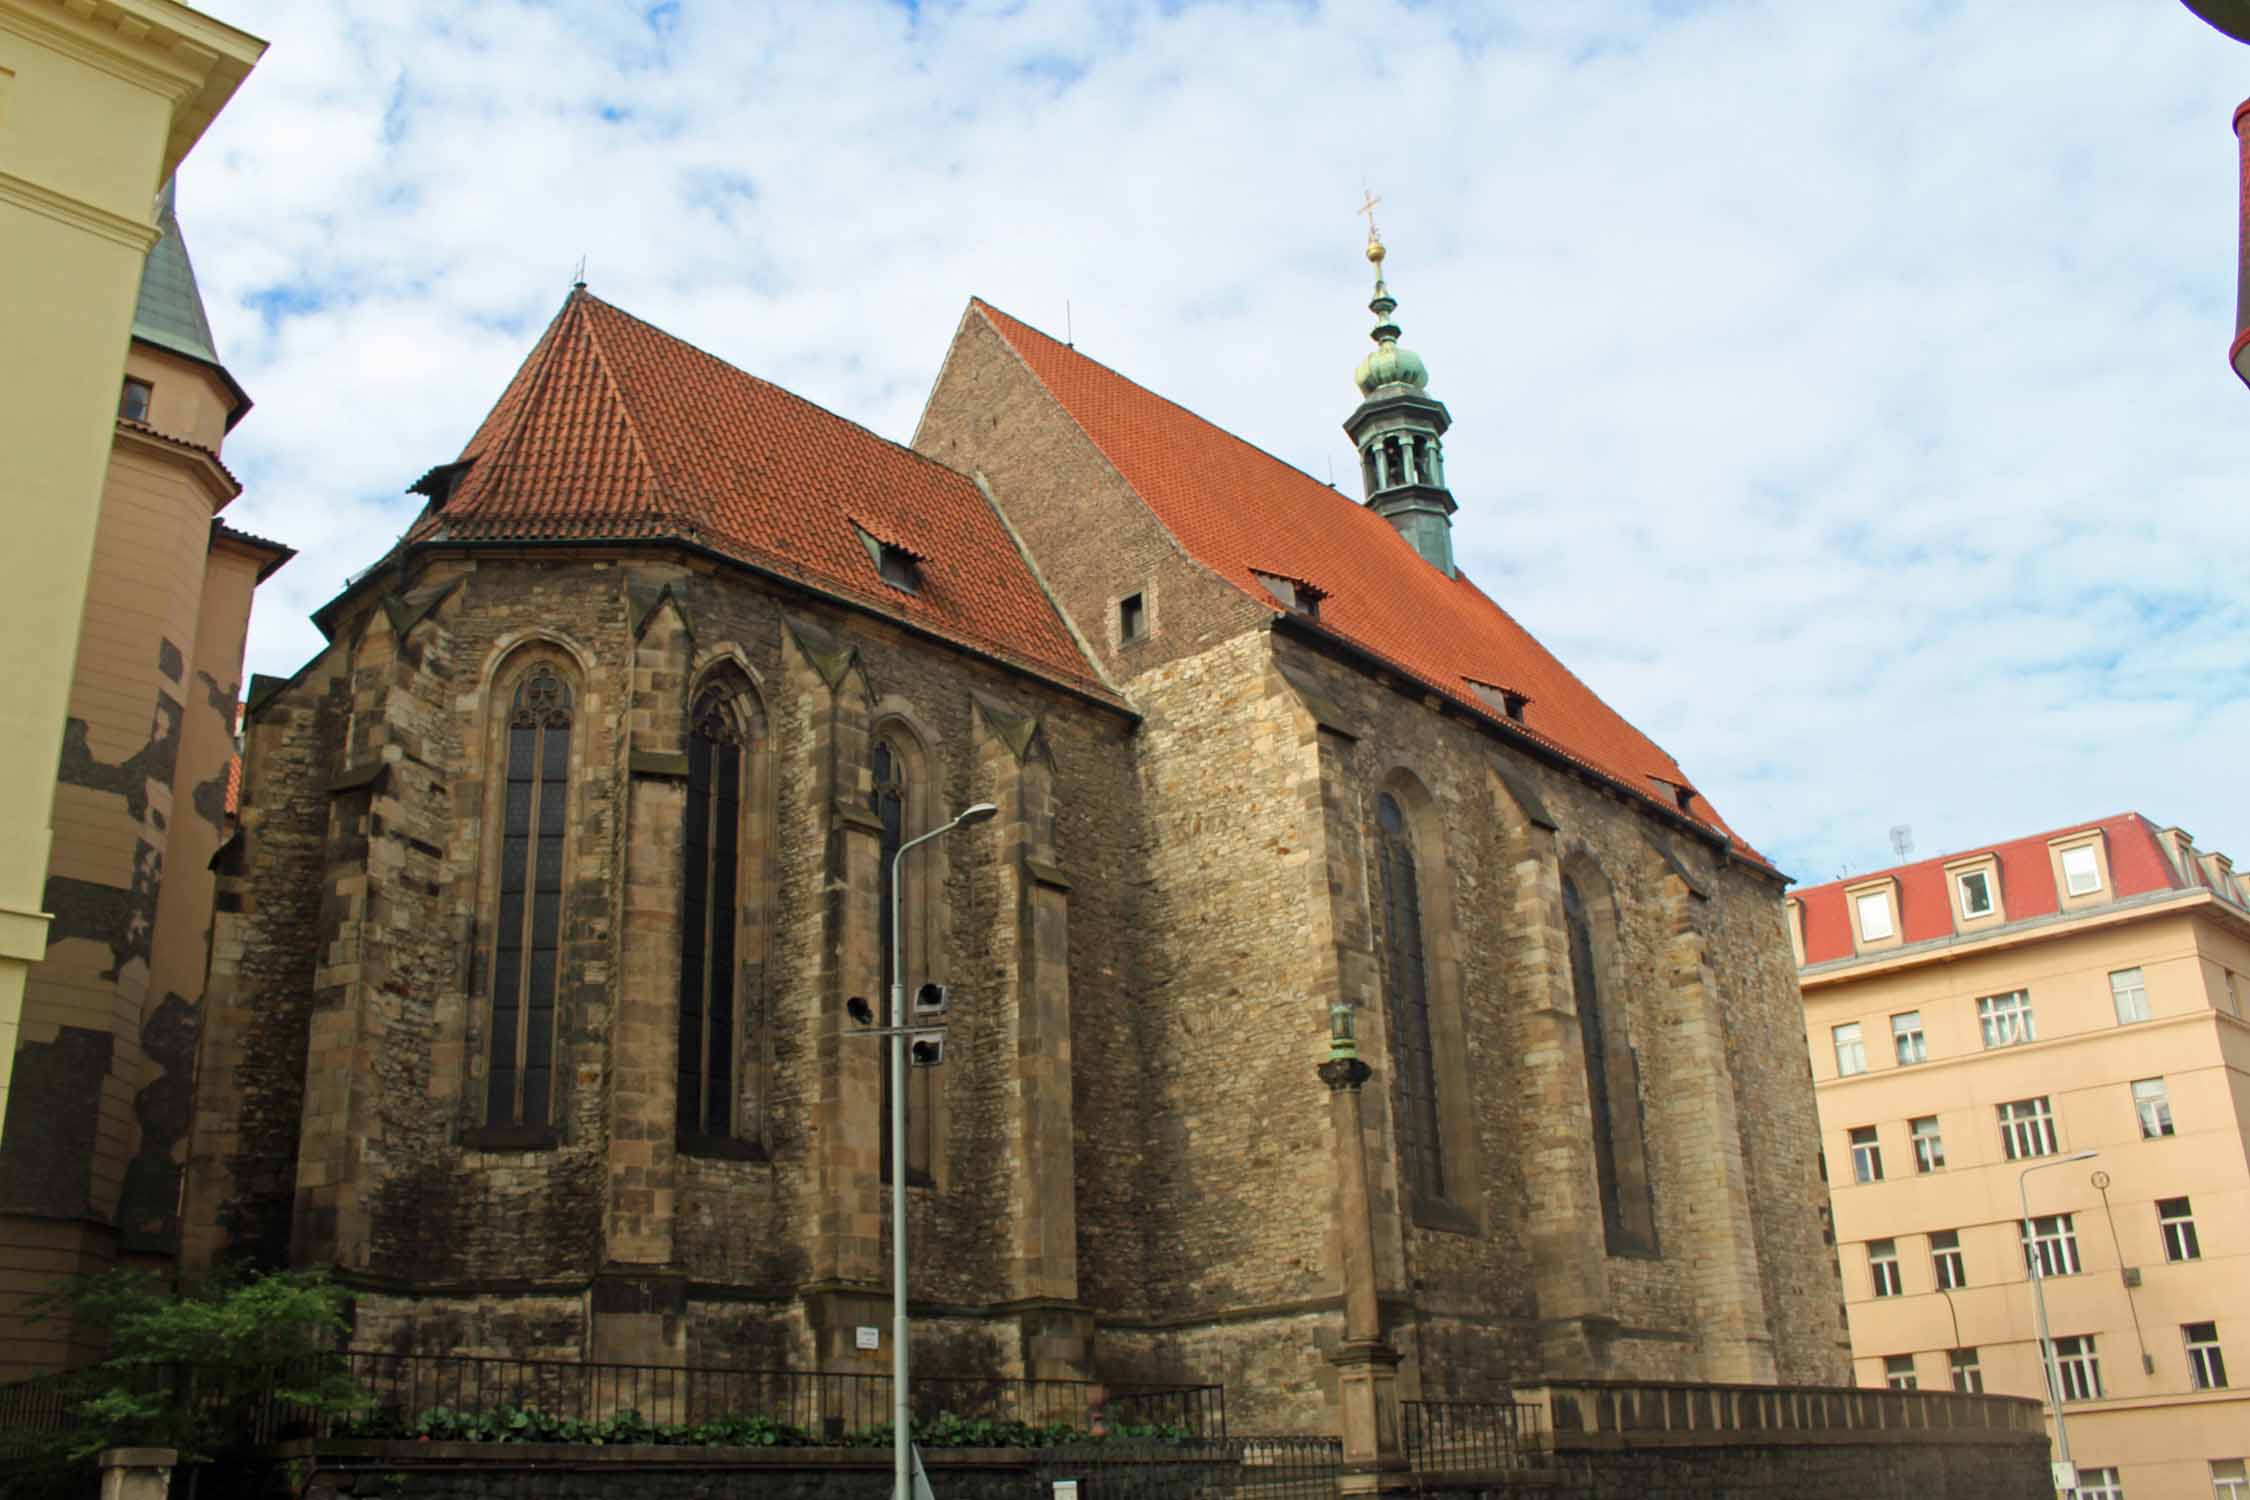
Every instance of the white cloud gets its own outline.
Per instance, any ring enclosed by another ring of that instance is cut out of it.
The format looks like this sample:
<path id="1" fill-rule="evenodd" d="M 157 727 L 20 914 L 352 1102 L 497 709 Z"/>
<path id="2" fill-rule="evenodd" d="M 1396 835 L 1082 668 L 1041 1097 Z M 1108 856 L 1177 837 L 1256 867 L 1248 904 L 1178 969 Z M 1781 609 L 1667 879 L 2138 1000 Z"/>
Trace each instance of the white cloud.
<path id="1" fill-rule="evenodd" d="M 1930 851 L 2134 807 L 2244 851 L 2250 799 L 2224 771 L 2250 715 L 2236 559 L 2245 551 L 2243 393 L 2225 369 L 2235 213 L 2230 119 L 2245 55 L 2177 7 L 2110 0 L 2047 7 L 2030 27 L 2005 6 L 1587 3 L 1559 6 L 1224 4 L 448 4 L 228 0 L 218 8 L 274 47 L 183 171 L 182 214 L 224 353 L 260 403 L 227 450 L 252 487 L 231 517 L 303 549 L 262 593 L 251 666 L 291 671 L 317 641 L 304 617 L 412 518 L 405 483 L 457 452 L 561 298 L 581 253 L 600 294 L 749 369 L 903 439 L 971 292 L 1058 332 L 1068 314 L 1081 348 L 1314 472 L 1352 472 L 1340 427 L 1369 321 L 1355 206 L 1363 180 L 1379 191 L 1401 321 L 1453 412 L 1459 549 L 1471 574 L 1679 759 L 1740 830 L 1806 879 L 1888 861 L 1887 828 L 1908 821 Z"/>

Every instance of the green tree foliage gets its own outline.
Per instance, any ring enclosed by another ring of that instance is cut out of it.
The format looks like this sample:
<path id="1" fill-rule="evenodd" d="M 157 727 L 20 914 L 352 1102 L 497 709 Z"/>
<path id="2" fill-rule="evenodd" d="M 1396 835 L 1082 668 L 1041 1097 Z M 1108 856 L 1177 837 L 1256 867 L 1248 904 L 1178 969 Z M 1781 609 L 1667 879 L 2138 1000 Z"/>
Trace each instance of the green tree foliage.
<path id="1" fill-rule="evenodd" d="M 279 1272 L 242 1277 L 222 1276 L 175 1295 L 154 1278 L 133 1272 L 115 1272 L 80 1283 L 49 1301 L 70 1306 L 78 1329 L 108 1343 L 109 1354 L 98 1366 L 70 1377 L 87 1392 L 76 1408 L 82 1424 L 68 1446 L 74 1458 L 112 1447 L 153 1446 L 179 1449 L 183 1463 L 204 1460 L 243 1446 L 262 1421 L 296 1421 L 357 1412 L 368 1403 L 336 1353 L 348 1329 L 344 1294 L 319 1273 Z"/>

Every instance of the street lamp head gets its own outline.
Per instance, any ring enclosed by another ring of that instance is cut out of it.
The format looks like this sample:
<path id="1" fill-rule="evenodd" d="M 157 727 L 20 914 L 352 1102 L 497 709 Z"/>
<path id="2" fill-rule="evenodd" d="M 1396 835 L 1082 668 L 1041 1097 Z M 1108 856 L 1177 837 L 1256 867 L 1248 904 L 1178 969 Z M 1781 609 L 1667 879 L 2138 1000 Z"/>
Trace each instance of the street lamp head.
<path id="1" fill-rule="evenodd" d="M 997 805 L 987 802 L 980 802 L 962 810 L 953 821 L 952 826 L 958 827 L 981 822 L 992 818 L 997 812 Z"/>
<path id="2" fill-rule="evenodd" d="M 2080 1161 L 2097 1157 L 2100 1153 L 2095 1149 L 2088 1149 L 2070 1154 L 2060 1159 L 2057 1164 Z"/>

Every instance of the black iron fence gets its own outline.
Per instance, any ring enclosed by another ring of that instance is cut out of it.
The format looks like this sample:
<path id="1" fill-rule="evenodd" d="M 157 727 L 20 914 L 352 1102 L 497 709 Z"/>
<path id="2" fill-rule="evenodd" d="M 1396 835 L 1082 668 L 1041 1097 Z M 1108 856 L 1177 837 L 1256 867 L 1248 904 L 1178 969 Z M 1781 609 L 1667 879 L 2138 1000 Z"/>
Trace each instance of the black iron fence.
<path id="1" fill-rule="evenodd" d="M 867 1441 L 887 1430 L 894 1417 L 892 1380 L 888 1375 L 589 1363 L 348 1350 L 332 1360 L 368 1400 L 355 1415 L 322 1414 L 266 1390 L 228 1393 L 221 1418 L 250 1446 L 301 1437 L 390 1437 L 477 1441 L 653 1440 L 798 1444 Z M 924 1442 L 953 1446 L 1025 1446 L 1097 1436 L 1222 1440 L 1227 1436 L 1223 1388 L 1215 1385 L 1109 1384 L 1084 1381 L 924 1376 L 909 1380 L 909 1413 Z M 79 1405 L 118 1376 L 77 1370 L 0 1387 L 0 1458 L 77 1426 Z M 133 1379 L 182 1408 L 203 1410 L 219 1397 L 201 1389 L 191 1366 L 136 1371 Z"/>
<path id="2" fill-rule="evenodd" d="M 1420 1472 L 1489 1471 L 1525 1467 L 1546 1448 L 1539 1405 L 1513 1402 L 1401 1401 L 1401 1443 L 1411 1469 Z"/>

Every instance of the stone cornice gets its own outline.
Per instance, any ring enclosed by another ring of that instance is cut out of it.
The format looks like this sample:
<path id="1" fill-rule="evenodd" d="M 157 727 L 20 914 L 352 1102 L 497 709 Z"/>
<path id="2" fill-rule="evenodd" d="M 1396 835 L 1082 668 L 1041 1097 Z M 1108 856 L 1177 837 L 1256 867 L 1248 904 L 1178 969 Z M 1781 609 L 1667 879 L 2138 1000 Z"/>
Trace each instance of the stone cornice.
<path id="1" fill-rule="evenodd" d="M 154 223 L 138 221 L 68 196 L 6 171 L 0 171 L 0 201 L 36 213 L 128 248 L 145 257 L 159 236 Z"/>

